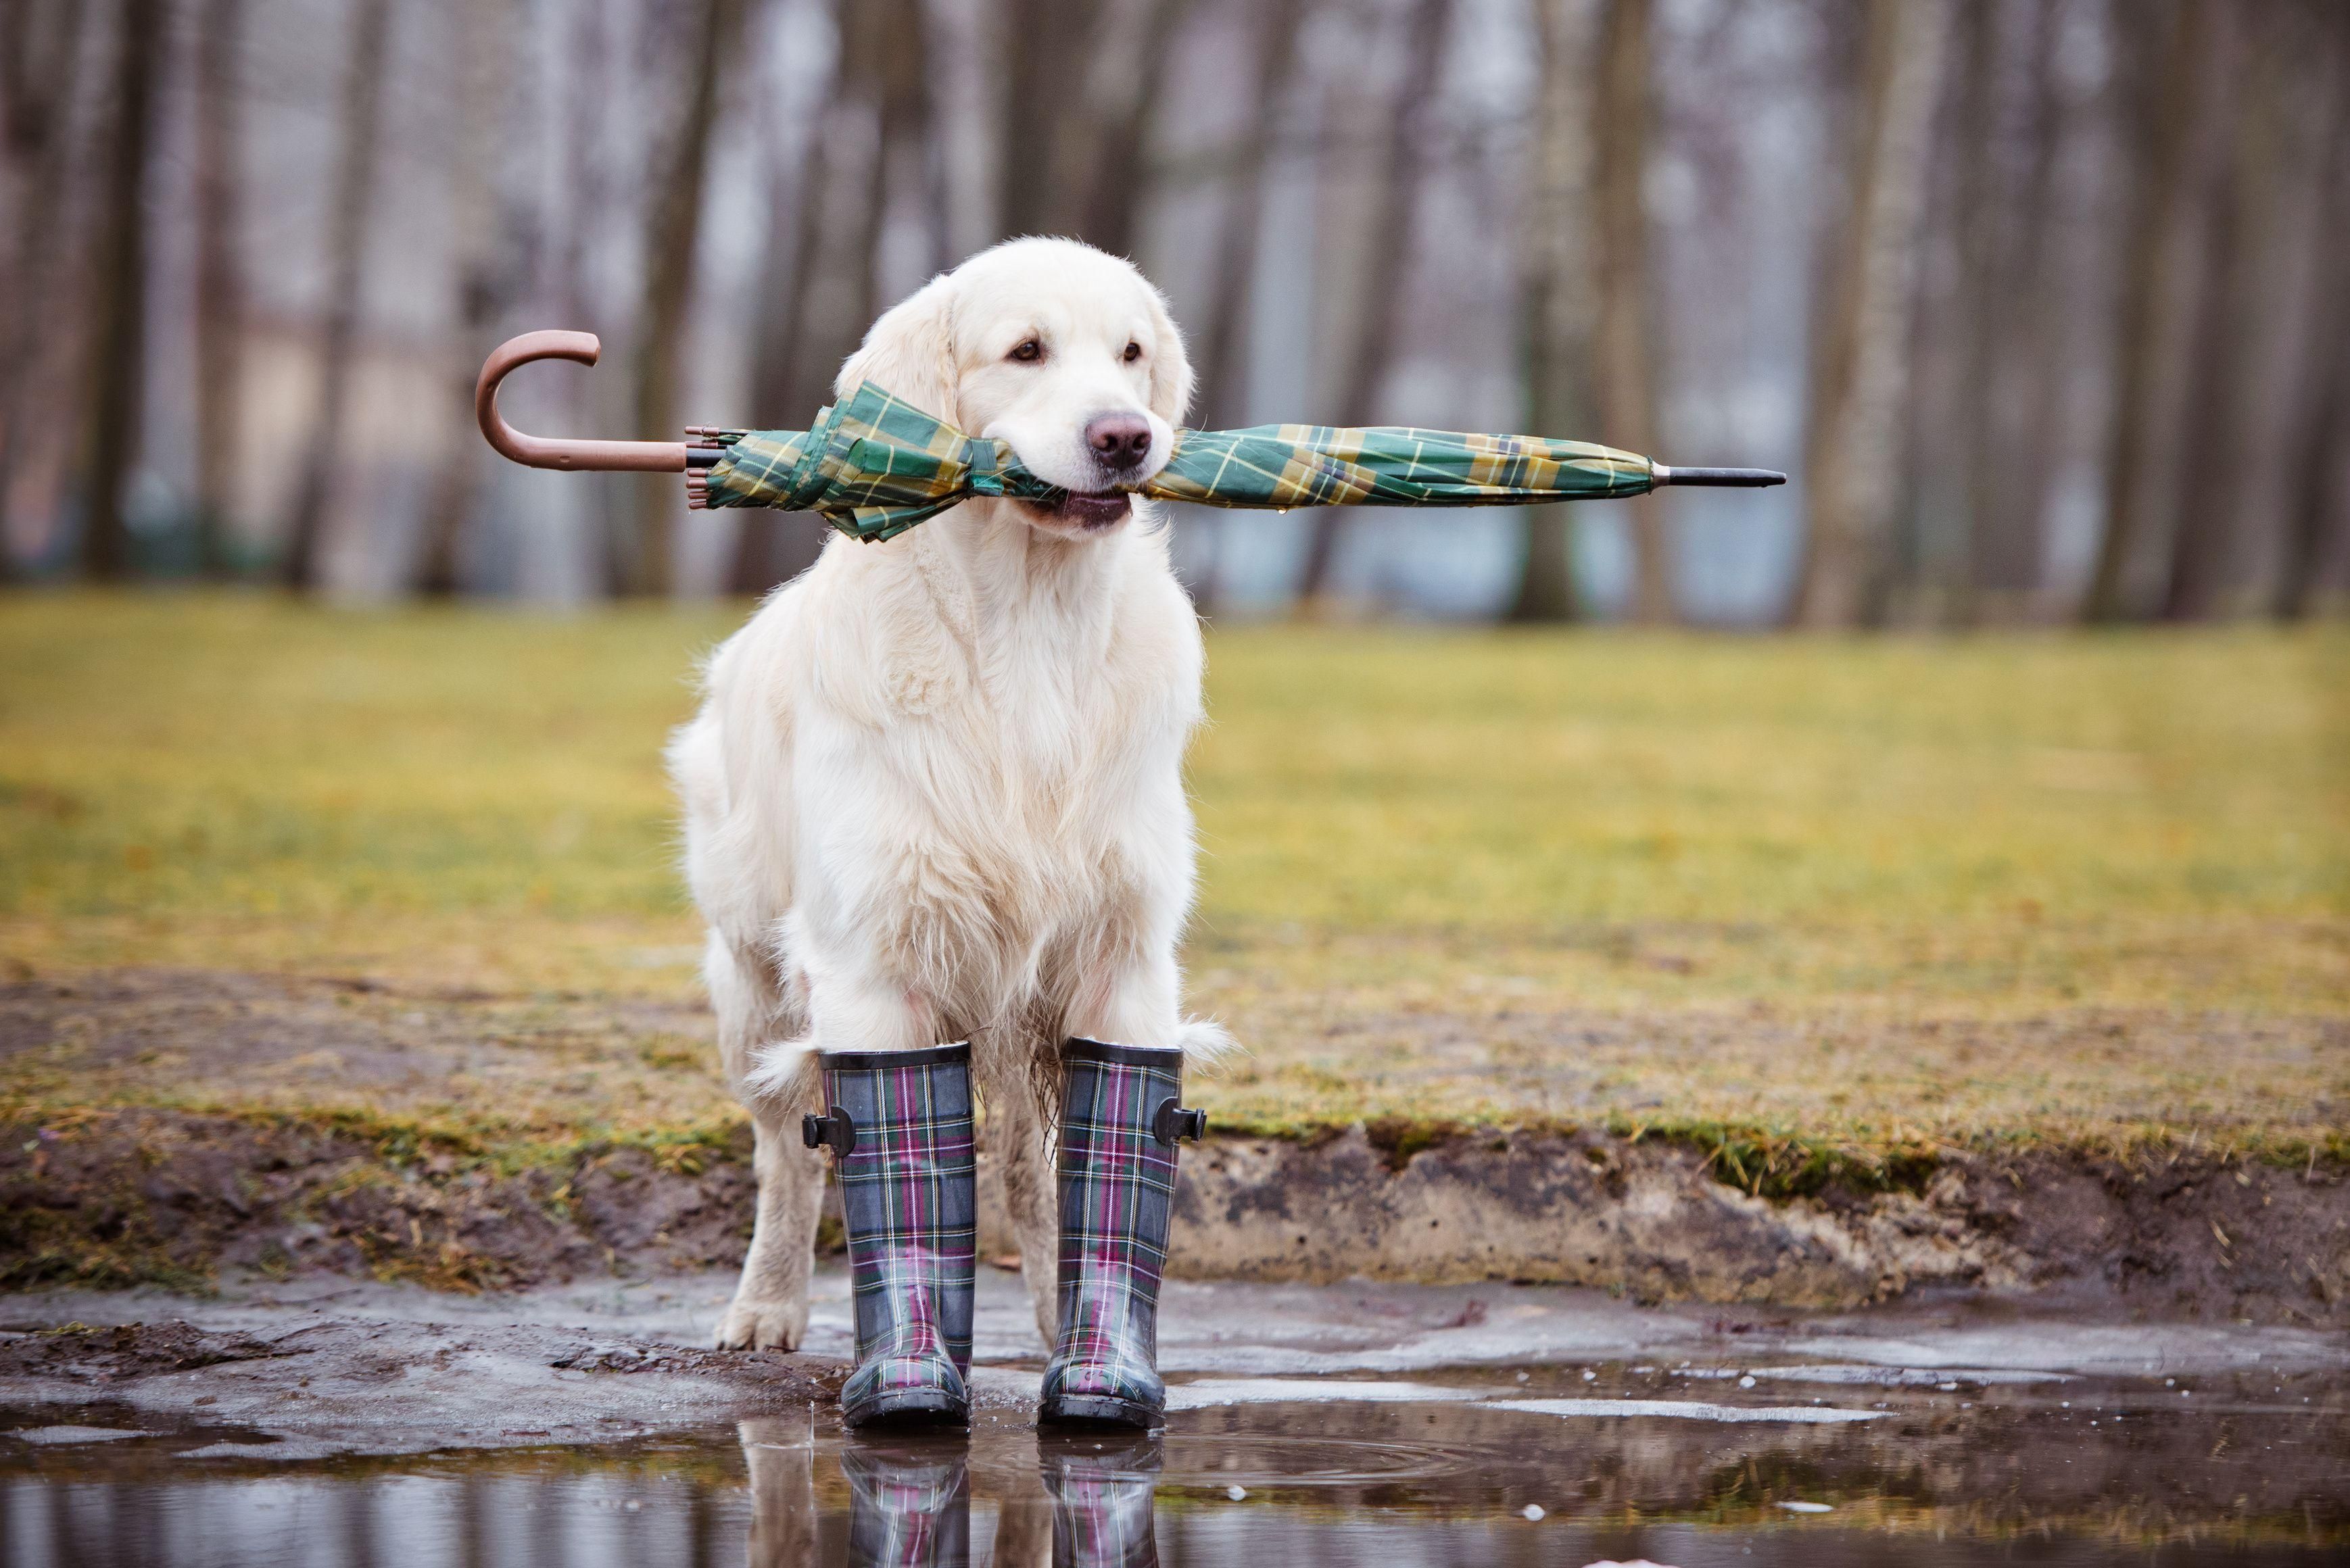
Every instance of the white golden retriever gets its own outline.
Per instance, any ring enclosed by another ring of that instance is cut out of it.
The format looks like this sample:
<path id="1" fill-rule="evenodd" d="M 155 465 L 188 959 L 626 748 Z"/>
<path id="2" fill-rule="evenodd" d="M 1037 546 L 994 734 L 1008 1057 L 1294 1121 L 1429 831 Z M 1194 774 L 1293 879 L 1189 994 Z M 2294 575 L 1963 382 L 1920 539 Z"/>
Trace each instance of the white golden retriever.
<path id="1" fill-rule="evenodd" d="M 1229 1042 L 1217 1026 L 1182 1018 L 1175 946 L 1194 890 L 1192 824 L 1179 770 L 1188 737 L 1201 717 L 1201 643 L 1192 607 L 1170 571 L 1163 532 L 1113 486 L 1145 479 L 1165 463 L 1193 378 L 1162 296 L 1128 264 L 1073 242 L 1025 238 L 976 255 L 887 312 L 839 373 L 839 393 L 868 379 L 965 431 L 1003 437 L 1033 471 L 1073 493 L 1060 508 L 974 499 L 883 545 L 832 538 L 813 568 L 775 594 L 710 662 L 703 706 L 669 749 L 686 820 L 686 873 L 708 929 L 705 964 L 725 1072 L 755 1118 L 756 1224 L 737 1293 L 716 1334 L 721 1345 L 796 1346 L 806 1330 L 807 1282 L 825 1169 L 797 1129 L 802 1109 L 819 1109 L 814 1051 L 915 1048 L 967 1039 L 1041 1332 L 1052 1341 L 1057 1220 L 1050 1147 L 1059 1044 L 1069 1035 L 1211 1053 Z"/>

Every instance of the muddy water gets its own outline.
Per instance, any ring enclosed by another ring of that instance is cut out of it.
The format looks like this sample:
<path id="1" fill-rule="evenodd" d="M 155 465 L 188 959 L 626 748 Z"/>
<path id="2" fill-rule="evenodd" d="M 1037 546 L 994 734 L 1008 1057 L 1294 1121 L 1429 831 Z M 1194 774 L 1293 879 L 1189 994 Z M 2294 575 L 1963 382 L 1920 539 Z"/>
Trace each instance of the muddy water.
<path id="1" fill-rule="evenodd" d="M 14 1298 L 20 1347 L 91 1341 L 90 1356 L 0 1382 L 0 1554 L 7 1564 L 619 1565 L 861 1563 L 1570 1564 L 1644 1558 L 1670 1565 L 2334 1563 L 2350 1561 L 2350 1355 L 2336 1338 L 2283 1331 L 2023 1318 L 1970 1308 L 1803 1320 L 1639 1312 L 1599 1297 L 1556 1291 L 1184 1287 L 1170 1292 L 1170 1420 L 1158 1438 L 1039 1435 L 1029 1419 L 1038 1365 L 1016 1287 L 996 1281 L 983 1306 L 977 1415 L 969 1435 L 861 1438 L 838 1430 L 810 1358 L 783 1358 L 745 1378 L 742 1361 L 663 1347 L 691 1337 L 716 1282 L 693 1280 L 600 1298 L 556 1295 L 468 1304 L 394 1293 L 354 1299 Z M 28 1303 L 57 1324 L 192 1320 L 174 1338 L 35 1330 Z M 831 1284 L 816 1313 L 819 1348 L 847 1326 Z"/>

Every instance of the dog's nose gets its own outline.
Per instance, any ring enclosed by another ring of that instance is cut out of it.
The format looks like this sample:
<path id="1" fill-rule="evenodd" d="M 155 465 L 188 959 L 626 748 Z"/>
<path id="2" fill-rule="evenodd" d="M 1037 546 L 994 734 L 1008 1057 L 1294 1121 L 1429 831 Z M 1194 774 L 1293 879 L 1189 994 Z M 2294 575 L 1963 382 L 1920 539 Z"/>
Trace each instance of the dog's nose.
<path id="1" fill-rule="evenodd" d="M 1120 412 L 1097 415 L 1085 426 L 1085 436 L 1091 452 L 1105 470 L 1126 471 L 1139 467 L 1147 459 L 1153 435 L 1148 420 L 1139 414 Z"/>

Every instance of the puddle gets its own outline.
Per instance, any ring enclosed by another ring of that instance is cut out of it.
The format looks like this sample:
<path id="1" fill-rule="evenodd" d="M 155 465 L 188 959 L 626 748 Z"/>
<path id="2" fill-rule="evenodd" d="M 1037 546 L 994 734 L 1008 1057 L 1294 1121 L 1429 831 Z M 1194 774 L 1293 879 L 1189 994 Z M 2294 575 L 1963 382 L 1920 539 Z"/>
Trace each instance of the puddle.
<path id="1" fill-rule="evenodd" d="M 1040 1357 L 1014 1282 L 983 1280 L 975 1423 L 968 1438 L 858 1439 L 838 1430 L 826 1390 L 837 1364 L 682 1349 L 723 1282 L 696 1278 L 470 1303 L 402 1293 L 234 1293 L 203 1303 L 153 1297 L 15 1296 L 4 1343 L 20 1375 L 0 1378 L 0 1562 L 11 1568 L 507 1565 L 1062 1564 L 1583 1564 L 1611 1560 L 1679 1565 L 2310 1564 L 2350 1562 L 2350 1348 L 2333 1336 L 2223 1325 L 2148 1326 L 1954 1309 L 1747 1320 L 1705 1311 L 1640 1311 L 1587 1293 L 1531 1288 L 1170 1287 L 1167 1329 L 1171 1417 L 1159 1438 L 1040 1437 L 1030 1422 Z M 814 1348 L 845 1349 L 845 1282 L 820 1283 Z M 36 1328 L 43 1323 L 144 1324 L 140 1330 Z"/>
<path id="2" fill-rule="evenodd" d="M 2350 1551 L 2350 1454 L 2340 1413 L 2241 1388 L 2211 1391 L 2205 1409 L 2174 1409 L 2161 1388 L 2074 1381 L 2056 1397 L 2009 1405 L 1885 1387 L 1862 1408 L 1719 1404 L 1720 1380 L 1656 1375 L 1653 1398 L 1547 1398 L 1544 1376 L 1425 1384 L 1202 1379 L 1180 1387 L 1167 1430 L 1150 1441 L 1093 1434 L 1041 1438 L 1010 1399 L 989 1398 L 969 1437 L 849 1438 L 818 1407 L 619 1444 L 278 1462 L 280 1441 L 252 1429 L 163 1421 L 119 1405 L 15 1413 L 0 1440 L 0 1542 L 10 1568 L 138 1568 L 203 1564 L 1219 1564 L 1243 1562 L 1577 1564 L 1610 1559 L 1675 1564 L 2302 1563 L 2340 1563 Z"/>

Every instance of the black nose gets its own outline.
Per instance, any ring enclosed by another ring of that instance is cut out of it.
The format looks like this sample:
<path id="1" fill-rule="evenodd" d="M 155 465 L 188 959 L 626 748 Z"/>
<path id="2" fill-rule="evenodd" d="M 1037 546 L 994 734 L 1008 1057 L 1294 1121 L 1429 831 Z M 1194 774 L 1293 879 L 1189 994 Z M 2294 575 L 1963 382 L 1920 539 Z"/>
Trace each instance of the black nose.
<path id="1" fill-rule="evenodd" d="M 1139 467 L 1147 458 L 1151 441 L 1151 431 L 1148 419 L 1134 413 L 1111 413 L 1096 416 L 1085 427 L 1085 438 L 1097 461 L 1107 471 L 1124 471 Z"/>

